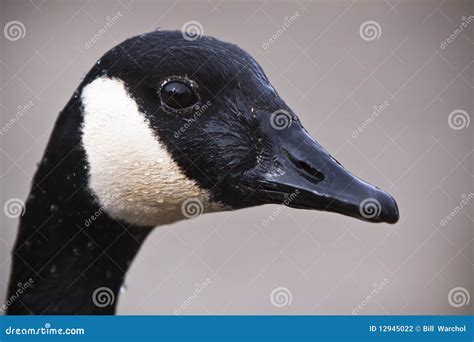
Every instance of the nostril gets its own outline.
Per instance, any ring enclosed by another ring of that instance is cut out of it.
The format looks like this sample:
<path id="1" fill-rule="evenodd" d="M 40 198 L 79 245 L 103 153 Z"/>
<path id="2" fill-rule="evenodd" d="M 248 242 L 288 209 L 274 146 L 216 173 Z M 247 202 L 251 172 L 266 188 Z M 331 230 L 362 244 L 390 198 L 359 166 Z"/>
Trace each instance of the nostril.
<path id="1" fill-rule="evenodd" d="M 294 157 L 284 149 L 283 148 L 284 153 L 289 160 L 293 163 L 300 172 L 312 181 L 315 182 L 313 181 L 319 182 L 324 180 L 325 179 L 325 175 L 321 172 L 306 162 L 298 159 Z"/>
<path id="2" fill-rule="evenodd" d="M 303 161 L 299 161 L 297 162 L 299 165 L 300 169 L 304 170 L 306 173 L 310 175 L 318 181 L 318 182 L 324 180 L 325 178 L 324 174 L 317 170 L 307 163 Z"/>

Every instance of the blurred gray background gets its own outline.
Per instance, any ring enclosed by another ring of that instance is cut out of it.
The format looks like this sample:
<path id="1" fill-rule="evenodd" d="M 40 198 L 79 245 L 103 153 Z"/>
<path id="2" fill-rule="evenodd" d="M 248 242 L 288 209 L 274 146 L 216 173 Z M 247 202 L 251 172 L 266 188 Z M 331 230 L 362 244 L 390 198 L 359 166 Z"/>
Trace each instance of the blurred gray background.
<path id="1" fill-rule="evenodd" d="M 0 67 L 0 107 L 2 132 L 0 136 L 0 179 L 2 208 L 10 198 L 26 199 L 32 177 L 58 114 L 70 97 L 83 76 L 103 53 L 126 38 L 158 28 L 180 29 L 189 21 L 199 21 L 205 34 L 238 44 L 257 59 L 280 94 L 299 116 L 310 133 L 353 173 L 391 193 L 398 201 L 402 219 L 395 225 L 371 224 L 333 214 L 267 206 L 233 212 L 214 214 L 155 229 L 134 261 L 119 301 L 118 314 L 472 314 L 473 276 L 473 172 L 473 55 L 474 1 L 224 1 L 135 1 L 131 0 L 97 1 L 1 0 L 0 9 Z M 9 217 L 2 211 L 0 234 L 0 303 L 4 300 L 10 264 L 9 254 L 16 234 L 17 219 Z M 275 218 L 268 226 L 262 222 L 272 214 Z M 19 35 L 10 29 L 13 24 L 19 29 Z"/>

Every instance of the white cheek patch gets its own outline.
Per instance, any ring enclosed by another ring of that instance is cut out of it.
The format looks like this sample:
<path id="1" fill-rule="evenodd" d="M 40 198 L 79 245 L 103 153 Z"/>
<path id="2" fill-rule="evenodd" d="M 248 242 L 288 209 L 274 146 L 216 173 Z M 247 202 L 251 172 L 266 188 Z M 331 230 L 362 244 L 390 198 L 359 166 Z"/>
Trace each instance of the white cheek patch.
<path id="1" fill-rule="evenodd" d="M 102 77 L 93 81 L 84 88 L 81 96 L 84 110 L 84 121 L 82 129 L 82 140 L 89 166 L 89 186 L 109 215 L 115 218 L 140 225 L 153 226 L 170 223 L 185 218 L 181 209 L 183 202 L 190 198 L 197 198 L 205 212 L 223 210 L 219 205 L 210 202 L 208 193 L 197 185 L 194 181 L 187 178 L 173 160 L 166 149 L 155 136 L 144 114 L 140 112 L 136 103 L 127 91 L 122 80 Z"/>

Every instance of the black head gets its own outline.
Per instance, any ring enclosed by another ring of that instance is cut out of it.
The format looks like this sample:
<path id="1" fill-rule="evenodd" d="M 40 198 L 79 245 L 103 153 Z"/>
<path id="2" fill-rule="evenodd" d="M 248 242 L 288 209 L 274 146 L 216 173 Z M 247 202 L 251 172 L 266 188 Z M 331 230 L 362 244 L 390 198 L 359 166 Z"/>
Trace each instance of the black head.
<path id="1" fill-rule="evenodd" d="M 398 219 L 398 208 L 392 197 L 383 191 L 357 178 L 347 171 L 316 142 L 303 127 L 297 116 L 285 103 L 272 86 L 259 65 L 250 55 L 235 45 L 210 37 L 188 40 L 179 31 L 156 31 L 129 39 L 115 47 L 103 56 L 86 78 L 85 82 L 89 83 L 98 77 L 104 77 L 121 80 L 147 120 L 157 139 L 164 145 L 174 161 L 185 175 L 210 194 L 211 200 L 232 209 L 236 209 L 269 203 L 284 204 L 291 207 L 332 211 L 370 221 L 395 223 Z"/>

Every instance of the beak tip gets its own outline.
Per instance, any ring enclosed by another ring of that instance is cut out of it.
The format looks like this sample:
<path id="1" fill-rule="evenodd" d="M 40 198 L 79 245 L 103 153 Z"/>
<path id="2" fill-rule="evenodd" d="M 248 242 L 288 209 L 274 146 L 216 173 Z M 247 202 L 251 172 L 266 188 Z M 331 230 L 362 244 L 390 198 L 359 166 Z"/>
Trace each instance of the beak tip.
<path id="1" fill-rule="evenodd" d="M 399 212 L 397 204 L 393 197 L 381 189 L 377 189 L 375 194 L 373 193 L 372 197 L 366 198 L 360 202 L 359 207 L 359 214 L 358 218 L 371 222 L 378 223 L 385 222 L 383 223 L 394 224 L 399 220 Z"/>
<path id="2" fill-rule="evenodd" d="M 398 222 L 399 218 L 398 212 L 396 215 L 386 217 L 385 219 L 385 223 L 392 224 L 394 224 Z"/>
<path id="3" fill-rule="evenodd" d="M 395 200 L 391 195 L 385 194 L 384 199 L 382 202 L 382 213 L 381 217 L 382 221 L 387 223 L 390 224 L 395 224 L 399 219 L 399 211 L 398 206 Z"/>

